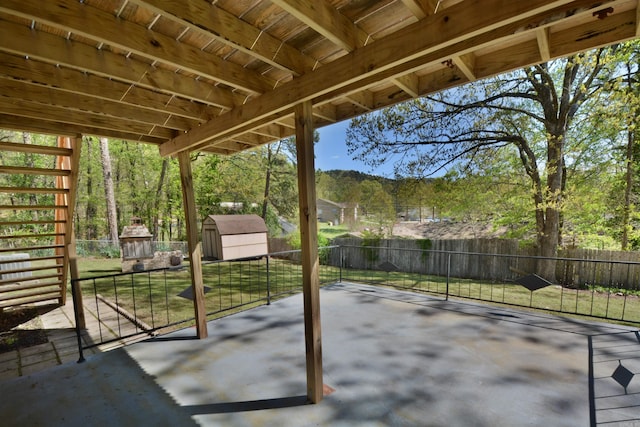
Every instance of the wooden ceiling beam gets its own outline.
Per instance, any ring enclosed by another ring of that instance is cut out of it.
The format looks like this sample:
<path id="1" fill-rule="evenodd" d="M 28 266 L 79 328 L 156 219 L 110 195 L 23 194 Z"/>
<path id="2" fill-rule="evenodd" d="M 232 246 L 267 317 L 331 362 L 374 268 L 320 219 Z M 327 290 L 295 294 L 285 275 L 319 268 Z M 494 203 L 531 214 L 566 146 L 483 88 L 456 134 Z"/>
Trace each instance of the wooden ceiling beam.
<path id="1" fill-rule="evenodd" d="M 215 143 L 217 144 L 214 145 L 210 147 L 217 150 L 226 150 L 227 154 L 239 152 L 255 147 L 257 145 L 237 140 L 226 140 Z"/>
<path id="2" fill-rule="evenodd" d="M 156 91 L 152 91 L 141 87 L 135 87 L 130 84 L 85 73 L 72 69 L 53 65 L 39 61 L 0 52 L 0 74 L 6 78 L 11 78 L 35 84 L 45 84 L 58 90 L 113 101 L 125 103 L 130 105 L 149 109 L 160 113 L 164 113 L 199 121 L 205 121 L 220 114 L 221 109 Z"/>
<path id="3" fill-rule="evenodd" d="M 418 77 L 411 73 L 406 75 L 397 77 L 392 80 L 394 84 L 405 92 L 409 95 L 414 98 L 419 96 L 419 81 Z"/>
<path id="4" fill-rule="evenodd" d="M 470 81 L 476 81 L 476 76 L 474 71 L 475 65 L 475 57 L 472 52 L 464 55 L 454 56 L 452 59 L 453 62 L 467 78 Z"/>
<path id="5" fill-rule="evenodd" d="M 323 105 L 314 105 L 313 112 L 314 116 L 318 117 L 333 123 L 337 121 L 336 109 L 334 105 L 328 104 Z"/>
<path id="6" fill-rule="evenodd" d="M 278 5 L 289 13 L 295 16 L 307 25 L 330 40 L 335 44 L 348 52 L 350 52 L 365 45 L 371 40 L 368 34 L 352 22 L 336 9 L 332 7 L 323 0 L 319 0 L 314 2 L 298 2 L 294 0 L 275 0 L 274 3 Z M 415 93 L 409 79 L 405 79 L 400 78 L 393 78 L 392 82 L 410 94 Z M 364 106 L 367 104 L 359 104 L 360 101 L 356 99 L 354 102 L 359 105 L 368 110 L 370 108 Z"/>
<path id="7" fill-rule="evenodd" d="M 248 132 L 252 132 L 260 126 L 256 126 L 252 123 L 246 123 L 246 124 L 236 128 L 230 129 L 222 133 L 213 141 L 210 139 L 199 144 L 196 149 L 199 150 L 211 143 L 215 143 L 222 140 L 228 140 Z M 261 125 L 263 125 L 274 122 L 290 128 L 295 129 L 295 125 L 291 122 L 292 118 L 286 116 L 290 116 L 293 112 L 291 109 L 280 114 L 275 113 Z"/>
<path id="8" fill-rule="evenodd" d="M 339 94 L 345 87 L 373 78 L 392 69 L 396 76 L 409 73 L 414 60 L 420 60 L 425 64 L 464 53 L 473 47 L 522 34 L 567 18 L 588 14 L 616 3 L 616 0 L 604 1 L 594 8 L 592 2 L 587 0 L 559 0 L 555 1 L 535 0 L 524 2 L 502 2 L 498 0 L 493 0 L 480 3 L 459 3 L 447 8 L 446 15 L 436 14 L 410 25 L 319 68 L 313 73 L 305 75 L 284 84 L 273 90 L 268 97 L 258 97 L 194 129 L 161 145 L 161 155 L 168 155 L 205 145 L 209 141 L 232 134 L 238 130 L 261 126 L 276 116 L 290 110 L 298 103 L 331 93 Z"/>
<path id="9" fill-rule="evenodd" d="M 350 20 L 324 0 L 319 0 L 302 2 L 295 0 L 270 0 L 275 4 L 304 23 L 317 32 L 328 39 L 336 45 L 349 52 L 366 44 L 369 38 L 368 34 L 362 30 Z"/>
<path id="10" fill-rule="evenodd" d="M 271 124 L 255 129 L 254 133 L 276 139 L 282 139 L 291 136 L 291 132 L 288 132 L 284 126 L 277 124 Z"/>
<path id="11" fill-rule="evenodd" d="M 11 114 L 4 114 L 0 112 L 0 128 L 61 136 L 69 136 L 74 137 L 82 134 L 149 143 L 159 145 L 167 140 L 166 139 L 157 137 L 137 134 L 128 132 L 118 131 L 82 125 L 82 126 L 56 121 L 49 121 L 43 118 L 36 118 L 16 116 Z"/>
<path id="12" fill-rule="evenodd" d="M 281 125 L 287 129 L 290 129 L 295 130 L 295 121 L 293 117 L 291 116 L 287 116 L 289 117 L 281 117 L 275 120 L 274 122 L 280 125 Z"/>
<path id="13" fill-rule="evenodd" d="M 119 131 L 130 134 L 148 135 L 168 139 L 176 135 L 175 131 L 169 129 L 147 124 L 144 124 L 121 118 L 115 118 L 104 115 L 87 112 L 18 99 L 11 99 L 4 97 L 0 97 L 0 113 L 8 114 L 25 117 L 33 119 L 40 119 L 96 128 L 101 128 L 113 131 Z"/>
<path id="14" fill-rule="evenodd" d="M 416 18 L 421 19 L 434 14 L 439 3 L 439 0 L 401 0 L 404 5 L 409 9 Z"/>
<path id="15" fill-rule="evenodd" d="M 270 65 L 279 69 L 300 75 L 312 70 L 316 64 L 315 60 L 282 41 L 244 21 L 216 6 L 206 2 L 177 2 L 170 0 L 130 0 L 130 2 L 137 4 L 169 18 L 199 34 L 204 34 Z"/>
<path id="16" fill-rule="evenodd" d="M 172 129 L 186 131 L 198 125 L 197 121 L 173 116 L 167 113 L 163 113 L 118 102 L 58 90 L 48 87 L 32 84 L 17 80 L 2 79 L 0 86 L 0 96 L 13 97 L 28 101 L 39 103 L 46 105 L 57 106 L 74 110 L 82 110 L 102 114 L 116 118 L 125 116 L 133 121 L 160 126 L 165 126 Z"/>
<path id="17" fill-rule="evenodd" d="M 24 57 L 37 59 L 55 66 L 59 64 L 82 72 L 86 71 L 105 78 L 112 79 L 153 90 L 158 90 L 169 94 L 219 107 L 228 110 L 245 102 L 246 96 L 235 94 L 212 85 L 180 74 L 152 66 L 148 64 L 87 45 L 69 40 L 41 31 L 34 31 L 25 26 L 0 20 L 0 50 Z"/>
<path id="18" fill-rule="evenodd" d="M 360 91 L 349 94 L 346 98 L 353 104 L 367 111 L 373 111 L 373 93 L 368 90 L 363 90 L 365 91 Z"/>
<path id="19" fill-rule="evenodd" d="M 172 66 L 177 70 L 182 69 L 209 79 L 255 94 L 263 93 L 272 89 L 275 83 L 258 74 L 239 65 L 225 60 L 217 55 L 208 53 L 196 47 L 182 43 L 170 37 L 125 20 L 120 20 L 114 15 L 75 0 L 58 0 L 54 2 L 26 2 L 22 0 L 3 0 L 0 4 L 0 11 L 12 14 L 70 32 L 145 57 L 152 61 L 159 61 Z"/>
<path id="20" fill-rule="evenodd" d="M 536 37 L 540 53 L 540 57 L 543 62 L 547 62 L 551 59 L 549 38 L 550 34 L 550 27 L 540 28 L 536 30 Z"/>
<path id="21" fill-rule="evenodd" d="M 319 0 L 314 2 L 298 2 L 294 0 L 275 0 L 273 2 L 291 14 L 316 31 L 321 34 L 346 51 L 350 52 L 367 44 L 371 40 L 368 34 L 357 26 L 336 9 L 332 7 L 323 0 Z M 415 93 L 409 79 L 404 79 L 400 78 L 393 78 L 392 82 L 410 94 Z M 367 109 L 366 104 L 359 104 L 360 100 L 354 100 L 355 104 Z"/>
<path id="22" fill-rule="evenodd" d="M 234 141 L 247 144 L 253 146 L 259 146 L 265 144 L 271 143 L 280 139 L 269 136 L 266 136 L 255 133 L 242 133 L 244 134 L 237 135 L 233 137 Z"/>
<path id="23" fill-rule="evenodd" d="M 636 26 L 636 32 L 635 37 L 640 37 L 640 1 L 639 1 L 636 7 L 636 20 L 635 18 Z"/>
<path id="24" fill-rule="evenodd" d="M 636 29 L 634 15 L 636 11 L 630 10 L 626 12 L 610 16 L 604 19 L 596 19 L 590 23 L 550 34 L 550 50 L 552 58 L 562 57 L 575 54 L 586 50 L 609 45 L 619 42 L 630 40 L 636 37 L 635 32 Z"/>

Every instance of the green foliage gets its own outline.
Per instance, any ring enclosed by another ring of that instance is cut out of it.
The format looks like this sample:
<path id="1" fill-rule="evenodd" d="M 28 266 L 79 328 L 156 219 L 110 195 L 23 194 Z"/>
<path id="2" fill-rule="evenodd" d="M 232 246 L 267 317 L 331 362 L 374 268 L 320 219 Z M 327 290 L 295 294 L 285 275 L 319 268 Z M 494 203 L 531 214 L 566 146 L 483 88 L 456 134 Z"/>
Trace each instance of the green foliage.
<path id="1" fill-rule="evenodd" d="M 416 245 L 422 250 L 427 251 L 431 249 L 433 244 L 432 240 L 430 239 L 416 239 Z"/>
<path id="2" fill-rule="evenodd" d="M 366 259 L 370 262 L 376 262 L 379 258 L 379 249 L 381 241 L 384 236 L 382 234 L 373 232 L 368 230 L 364 230 L 362 234 L 362 244 L 364 252 Z"/>
<path id="3" fill-rule="evenodd" d="M 120 258 L 120 248 L 116 246 L 112 245 L 105 245 L 100 251 L 100 256 L 104 257 L 105 258 Z"/>
<path id="4" fill-rule="evenodd" d="M 429 239 L 416 239 L 415 243 L 416 243 L 417 247 L 421 249 L 423 252 L 421 253 L 421 257 L 423 260 L 427 259 L 429 255 L 428 251 L 432 248 L 433 242 Z"/>
<path id="5" fill-rule="evenodd" d="M 326 248 L 331 245 L 330 239 L 325 236 L 318 234 L 318 241 L 319 253 L 318 255 L 320 264 L 325 265 L 329 264 L 331 252 L 331 249 Z"/>
<path id="6" fill-rule="evenodd" d="M 627 70 L 638 81 L 638 40 L 627 44 L 601 49 L 538 65 L 384 109 L 352 120 L 347 131 L 347 147 L 354 157 L 374 167 L 393 161 L 397 175 L 418 178 L 447 171 L 455 173 L 449 183 L 463 183 L 468 187 L 448 192 L 446 210 L 454 217 L 470 219 L 469 215 L 511 225 L 513 235 L 535 236 L 544 254 L 552 254 L 564 231 L 579 232 L 599 212 L 602 218 L 612 210 L 601 205 L 599 200 L 580 199 L 581 190 L 595 184 L 571 186 L 578 181 L 609 169 L 613 158 L 611 150 L 622 131 L 634 127 L 638 116 L 635 98 L 629 98 L 630 90 L 624 91 L 624 102 L 613 104 L 609 102 L 616 87 L 625 86 L 621 71 Z M 591 206 L 580 214 L 572 207 L 587 200 Z M 622 110 L 624 120 L 615 119 Z"/>
<path id="7" fill-rule="evenodd" d="M 319 250 L 318 254 L 319 258 L 319 262 L 324 265 L 328 264 L 330 259 L 331 249 L 326 248 L 332 244 L 329 238 L 319 233 L 317 238 L 318 240 L 318 246 Z M 286 239 L 292 250 L 301 250 L 301 238 L 300 234 L 297 230 L 296 232 L 290 234 Z"/>
<path id="8" fill-rule="evenodd" d="M 293 250 L 297 250 L 301 249 L 301 238 L 300 234 L 298 230 L 297 230 L 286 237 L 286 240 L 288 244 L 291 248 Z"/>

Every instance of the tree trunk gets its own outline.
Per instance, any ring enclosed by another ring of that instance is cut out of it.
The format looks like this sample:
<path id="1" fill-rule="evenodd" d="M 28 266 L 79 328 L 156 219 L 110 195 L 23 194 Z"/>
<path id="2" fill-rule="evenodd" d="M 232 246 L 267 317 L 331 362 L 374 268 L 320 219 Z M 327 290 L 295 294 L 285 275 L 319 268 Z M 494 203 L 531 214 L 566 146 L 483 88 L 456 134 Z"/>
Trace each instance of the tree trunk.
<path id="1" fill-rule="evenodd" d="M 154 201 L 153 224 L 153 237 L 156 241 L 159 240 L 159 235 L 160 227 L 159 225 L 161 197 L 163 192 L 162 192 L 169 163 L 168 158 L 164 158 L 162 164 L 160 176 L 158 180 L 158 184 L 156 190 L 156 196 Z"/>
<path id="2" fill-rule="evenodd" d="M 116 212 L 116 206 L 112 173 L 111 160 L 107 138 L 99 138 L 100 145 L 101 159 L 103 172 L 105 196 L 106 200 L 107 218 L 109 233 L 109 241 L 118 246 L 119 241 L 119 237 Z"/>
<path id="3" fill-rule="evenodd" d="M 265 185 L 263 197 L 262 212 L 262 217 L 266 222 L 267 210 L 268 206 L 270 189 L 271 179 L 271 167 L 272 151 L 271 146 L 267 146 L 267 167 L 265 179 Z"/>
<path id="4" fill-rule="evenodd" d="M 25 153 L 25 165 L 30 168 L 35 168 L 33 153 Z M 25 181 L 24 185 L 30 187 L 35 187 L 35 179 L 31 176 L 25 176 Z M 23 132 L 23 144 L 32 144 L 32 135 L 27 132 Z M 38 205 L 38 199 L 36 194 L 29 194 L 29 205 Z M 39 220 L 38 210 L 32 210 L 32 218 L 35 222 Z"/>
<path id="5" fill-rule="evenodd" d="M 538 275 L 552 282 L 555 282 L 555 269 L 557 253 L 560 222 L 560 214 L 562 203 L 562 188 L 564 169 L 562 165 L 562 161 L 564 148 L 564 134 L 559 133 L 549 135 L 548 140 L 546 173 L 547 179 L 546 187 L 544 190 L 544 223 L 541 228 L 542 232 L 538 235 L 539 255 L 544 258 L 538 264 Z"/>
<path id="6" fill-rule="evenodd" d="M 634 175 L 636 167 L 635 155 L 636 151 L 636 130 L 634 118 L 638 116 L 639 109 L 633 107 L 631 117 L 634 122 L 629 124 L 627 131 L 627 143 L 625 157 L 625 184 L 622 226 L 621 249 L 624 251 L 629 249 L 629 242 L 630 238 L 629 234 L 632 229 L 631 218 L 633 207 L 632 197 L 634 189 Z M 628 61 L 626 64 L 627 74 L 627 90 L 629 96 L 634 92 L 634 78 L 631 65 Z"/>
<path id="7" fill-rule="evenodd" d="M 633 183 L 634 165 L 634 140 L 632 131 L 628 131 L 627 136 L 627 143 L 625 160 L 626 164 L 624 200 L 623 211 L 622 226 L 621 249 L 624 251 L 628 250 L 629 242 L 629 233 L 631 225 L 630 223 L 631 209 L 631 195 Z"/>
<path id="8" fill-rule="evenodd" d="M 95 204 L 93 193 L 92 158 L 92 140 L 90 137 L 85 139 L 87 146 L 87 177 L 86 181 L 87 203 L 85 214 L 86 228 L 86 239 L 91 240 L 95 239 L 97 234 L 97 228 L 95 224 L 94 219 L 97 213 L 97 208 Z"/>

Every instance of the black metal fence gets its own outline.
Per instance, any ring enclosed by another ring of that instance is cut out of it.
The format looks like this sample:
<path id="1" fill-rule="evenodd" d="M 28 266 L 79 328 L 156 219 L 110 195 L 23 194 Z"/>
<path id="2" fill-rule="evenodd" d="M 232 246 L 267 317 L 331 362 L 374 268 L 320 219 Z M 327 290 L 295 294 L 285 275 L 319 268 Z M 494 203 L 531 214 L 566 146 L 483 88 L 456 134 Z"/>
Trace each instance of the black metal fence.
<path id="1" fill-rule="evenodd" d="M 112 274 L 79 279 L 73 282 L 81 290 L 86 327 L 86 331 L 78 330 L 79 346 L 84 349 L 115 343 L 119 345 L 143 337 L 189 325 L 194 323 L 194 313 L 190 271 L 186 266 L 176 268 L 165 268 L 135 272 Z M 300 251 L 286 251 L 252 259 L 221 261 L 205 261 L 202 266 L 207 317 L 211 319 L 258 305 L 268 304 L 273 300 L 302 290 L 302 268 L 300 262 Z M 321 285 L 339 281 L 340 273 L 339 268 L 323 264 L 320 269 Z M 338 249 L 337 247 L 321 248 L 321 253 L 327 254 Z M 81 297 L 74 294 L 74 304 Z"/>
<path id="2" fill-rule="evenodd" d="M 341 246 L 340 254 L 332 254 L 331 264 L 342 266 L 342 280 L 389 286 L 408 290 L 442 295 L 446 298 L 451 297 L 464 298 L 543 310 L 632 323 L 640 323 L 640 263 L 627 261 L 589 260 L 566 258 L 550 258 L 514 255 L 458 252 L 363 246 Z"/>
<path id="3" fill-rule="evenodd" d="M 320 248 L 320 284 L 348 281 L 398 288 L 414 292 L 426 292 L 446 298 L 455 297 L 583 316 L 640 324 L 640 277 L 634 273 L 640 266 L 637 262 L 587 260 L 566 258 L 547 258 L 510 255 L 345 245 Z M 87 329 L 81 342 L 82 331 L 78 330 L 79 346 L 83 349 L 114 343 L 122 343 L 194 323 L 190 271 L 184 267 L 170 268 L 83 278 L 76 281 L 82 291 Z M 269 304 L 271 300 L 302 291 L 302 275 L 300 251 L 287 251 L 247 260 L 203 262 L 206 316 L 211 319 L 258 305 Z"/>

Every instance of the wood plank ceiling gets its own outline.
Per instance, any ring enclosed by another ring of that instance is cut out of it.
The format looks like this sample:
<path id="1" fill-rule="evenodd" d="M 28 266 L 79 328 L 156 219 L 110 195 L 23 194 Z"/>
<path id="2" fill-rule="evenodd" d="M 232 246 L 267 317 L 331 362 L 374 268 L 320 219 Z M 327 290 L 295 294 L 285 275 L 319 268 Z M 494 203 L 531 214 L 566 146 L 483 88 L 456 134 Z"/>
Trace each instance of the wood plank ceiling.
<path id="1" fill-rule="evenodd" d="M 162 155 L 195 150 L 229 154 L 295 134 L 293 108 L 302 101 L 312 101 L 316 128 L 419 96 L 542 61 L 640 36 L 639 0 L 310 0 L 52 0 L 48 1 L 2 0 L 0 7 L 0 128 L 64 135 L 87 134 L 157 144 Z"/>

